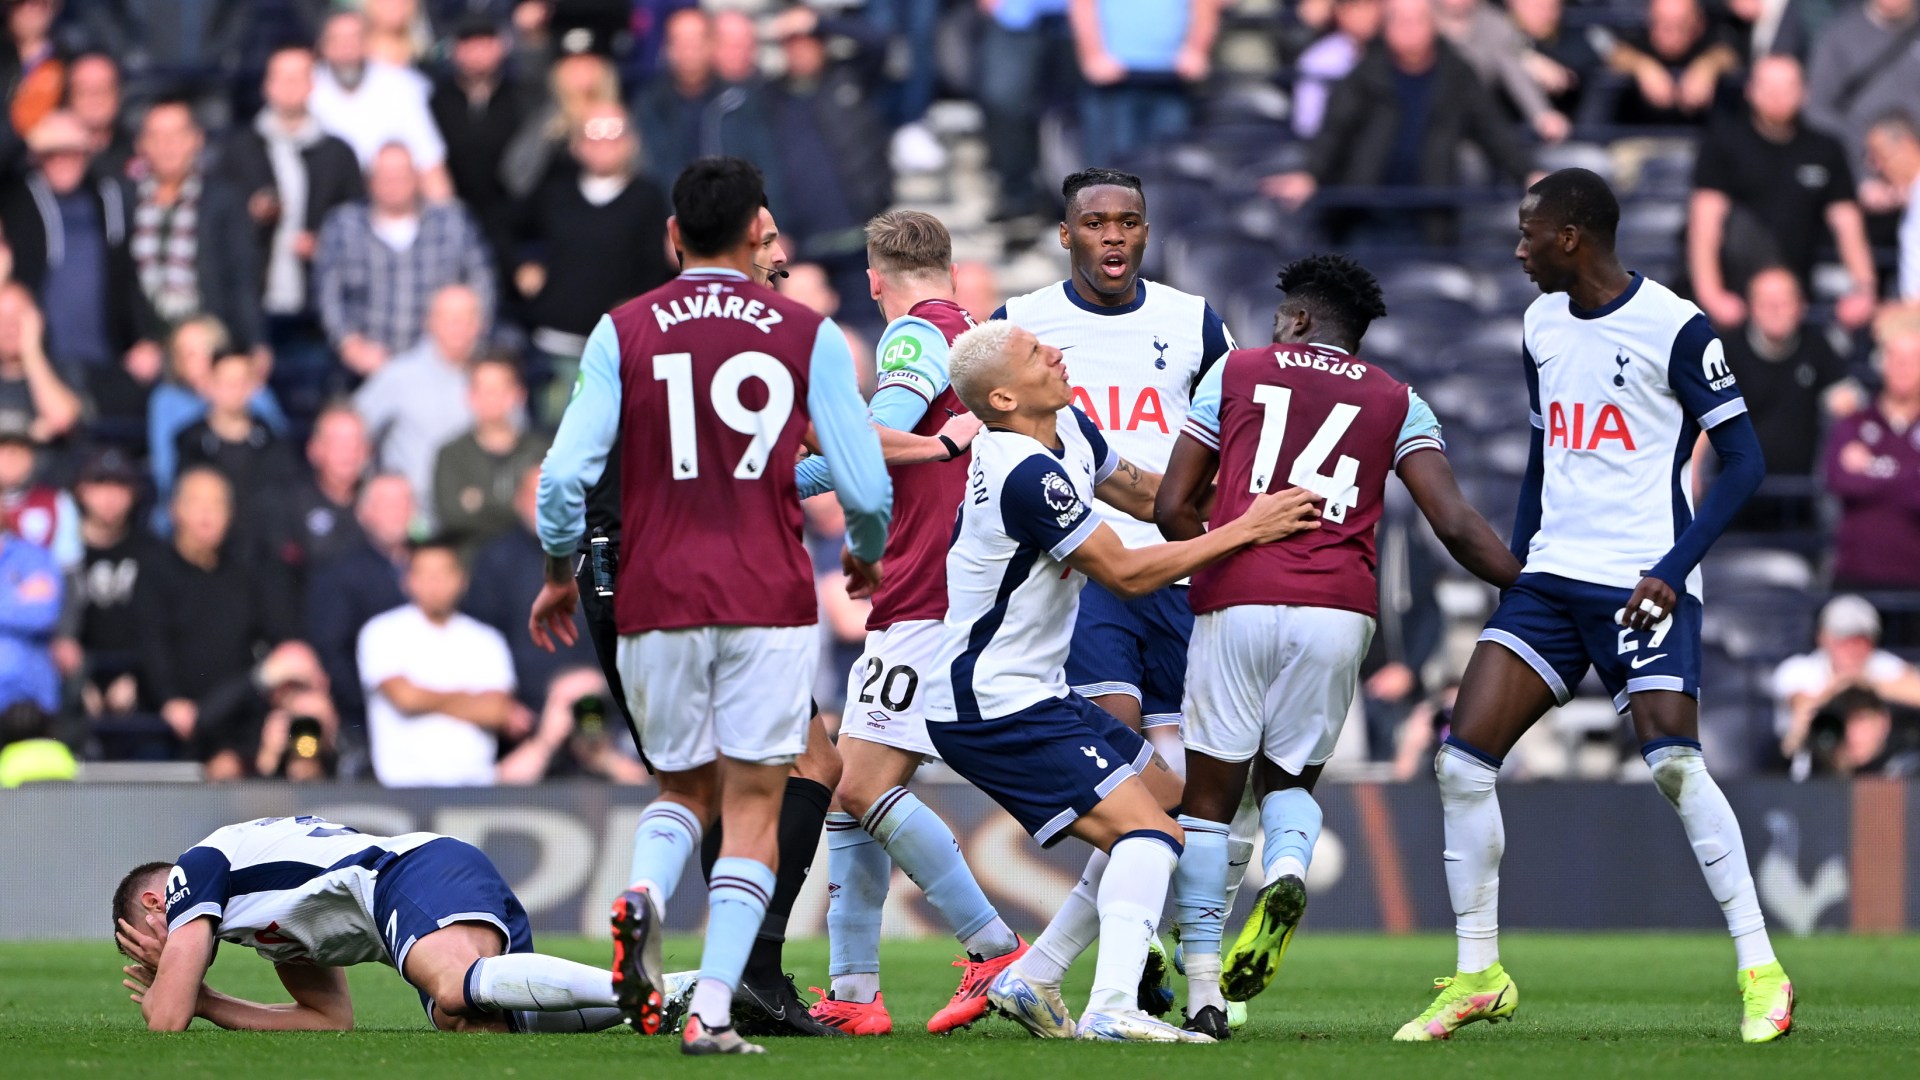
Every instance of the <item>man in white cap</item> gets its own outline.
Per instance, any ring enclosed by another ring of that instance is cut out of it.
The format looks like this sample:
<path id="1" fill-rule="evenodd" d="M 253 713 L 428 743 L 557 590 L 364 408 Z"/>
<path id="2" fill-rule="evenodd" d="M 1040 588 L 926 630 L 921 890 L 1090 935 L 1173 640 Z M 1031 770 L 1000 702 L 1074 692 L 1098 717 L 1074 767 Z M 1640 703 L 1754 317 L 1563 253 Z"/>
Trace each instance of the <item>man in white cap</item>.
<path id="1" fill-rule="evenodd" d="M 1815 714 L 1838 692 L 1857 685 L 1869 688 L 1890 704 L 1920 708 L 1920 670 L 1901 658 L 1877 647 L 1881 631 L 1880 617 L 1871 603 L 1858 595 L 1845 594 L 1831 599 L 1821 611 L 1815 651 L 1789 658 L 1774 671 L 1772 687 L 1777 703 L 1776 732 L 1781 738 L 1781 755 L 1791 760 L 1801 752 Z"/>

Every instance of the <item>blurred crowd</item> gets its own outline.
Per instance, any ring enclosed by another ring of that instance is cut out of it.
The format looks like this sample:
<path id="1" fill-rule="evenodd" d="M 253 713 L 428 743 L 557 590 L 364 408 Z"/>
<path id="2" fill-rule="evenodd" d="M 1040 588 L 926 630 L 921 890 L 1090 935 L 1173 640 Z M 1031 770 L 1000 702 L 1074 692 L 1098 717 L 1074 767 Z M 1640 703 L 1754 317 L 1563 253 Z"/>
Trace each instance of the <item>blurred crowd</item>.
<path id="1" fill-rule="evenodd" d="M 764 169 L 789 271 L 781 289 L 840 320 L 867 368 L 879 318 L 867 301 L 862 225 L 917 178 L 945 192 L 967 146 L 987 188 L 949 223 L 966 249 L 996 256 L 959 267 L 962 302 L 983 318 L 1059 216 L 1053 179 L 1086 163 L 1142 173 L 1156 224 L 1148 273 L 1210 297 L 1245 343 L 1265 339 L 1274 266 L 1312 246 L 1340 245 L 1381 271 L 1392 312 L 1367 345 L 1422 388 L 1448 424 L 1462 482 L 1497 522 L 1513 509 L 1519 312 L 1531 296 L 1507 264 L 1517 184 L 1539 170 L 1580 163 L 1608 174 L 1626 202 L 1621 241 L 1635 267 L 1686 289 L 1717 324 L 1760 429 L 1771 474 L 1708 588 L 1774 602 L 1753 618 L 1734 606 L 1708 660 L 1740 675 L 1718 699 L 1751 764 L 1806 774 L 1910 769 L 1920 621 L 1920 322 L 1920 82 L 1920 12 L 1907 0 L 709 0 L 7 0 L 0 66 L 8 112 L 0 138 L 0 784 L 22 759 L 58 774 L 73 759 L 199 762 L 207 777 L 371 778 L 390 785 L 524 783 L 561 775 L 632 781 L 643 775 L 585 645 L 550 656 L 527 641 L 526 612 L 539 583 L 533 485 L 588 332 L 603 311 L 669 277 L 665 191 L 682 165 L 705 153 L 740 154 Z M 1365 733 L 1371 758 L 1411 760 L 1444 726 L 1448 656 L 1441 562 L 1403 507 L 1382 525 L 1383 624 L 1367 668 Z M 837 711 L 865 612 L 835 585 L 839 514 L 828 496 L 808 505 L 823 609 L 822 709 Z"/>

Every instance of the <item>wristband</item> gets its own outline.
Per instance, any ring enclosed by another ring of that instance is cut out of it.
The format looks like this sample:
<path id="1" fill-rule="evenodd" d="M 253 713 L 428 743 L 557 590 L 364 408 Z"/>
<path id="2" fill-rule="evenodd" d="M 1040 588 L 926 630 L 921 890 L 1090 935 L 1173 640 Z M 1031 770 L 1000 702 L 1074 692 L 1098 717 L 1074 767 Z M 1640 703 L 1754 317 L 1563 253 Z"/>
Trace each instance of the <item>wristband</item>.
<path id="1" fill-rule="evenodd" d="M 937 434 L 935 437 L 944 445 L 948 452 L 947 461 L 955 460 L 962 451 L 958 444 L 949 437 L 944 434 Z"/>

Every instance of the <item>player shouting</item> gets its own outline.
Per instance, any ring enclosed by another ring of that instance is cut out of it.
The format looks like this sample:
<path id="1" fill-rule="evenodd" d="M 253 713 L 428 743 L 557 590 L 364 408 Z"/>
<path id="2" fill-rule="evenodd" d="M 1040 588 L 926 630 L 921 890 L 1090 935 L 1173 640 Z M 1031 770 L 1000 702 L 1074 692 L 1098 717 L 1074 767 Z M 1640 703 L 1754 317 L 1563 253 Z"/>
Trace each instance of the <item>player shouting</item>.
<path id="1" fill-rule="evenodd" d="M 344 967 L 365 963 L 390 964 L 416 990 L 436 1029 L 532 1032 L 600 1031 L 621 1021 L 608 971 L 535 952 L 525 910 L 483 852 L 460 840 L 427 832 L 388 837 L 365 834 L 317 817 L 259 818 L 219 829 L 181 855 L 176 863 L 147 863 L 126 874 L 113 898 L 117 945 L 131 959 L 125 983 L 153 1031 L 184 1031 L 197 1016 L 223 1028 L 245 1030 L 351 1030 L 355 1017 Z M 262 1004 L 219 993 L 203 983 L 220 940 L 252 948 L 273 964 L 293 1003 Z"/>
<path id="2" fill-rule="evenodd" d="M 1762 451 L 1719 342 L 1702 312 L 1658 283 L 1624 269 L 1613 247 L 1620 206 L 1603 180 L 1590 171 L 1568 168 L 1538 181 L 1520 204 L 1517 259 L 1544 294 L 1526 311 L 1523 366 L 1532 410 L 1531 452 L 1511 545 L 1526 570 L 1489 619 L 1462 680 L 1449 734 L 1435 760 L 1444 814 L 1445 867 L 1458 935 L 1457 973 L 1437 981 L 1438 995 L 1424 1012 L 1398 1030 L 1396 1040 L 1445 1039 L 1467 1022 L 1510 1018 L 1518 1003 L 1517 987 L 1498 962 L 1497 899 L 1504 831 L 1494 786 L 1505 753 L 1551 706 L 1564 704 L 1591 665 L 1632 722 L 1659 790 L 1677 809 L 1697 860 L 1734 938 L 1745 1041 L 1769 1042 L 1790 1028 L 1794 992 L 1769 943 L 1738 822 L 1704 764 L 1697 732 L 1702 610 L 1698 563 L 1763 477 Z M 1696 514 L 1691 500 L 1690 451 L 1703 427 L 1722 462 L 1721 474 Z"/>
<path id="3" fill-rule="evenodd" d="M 994 1005 L 1040 1036 L 1119 1041 L 1213 1042 L 1150 1017 L 1136 1006 L 1138 985 L 1181 843 L 1180 830 L 1164 811 L 1178 799 L 1178 781 L 1141 735 L 1071 691 L 1063 671 L 1083 576 L 1122 596 L 1142 596 L 1250 544 L 1270 541 L 1316 525 L 1309 495 L 1297 489 L 1261 497 L 1237 520 L 1196 540 L 1129 549 L 1091 510 L 1094 495 L 1141 518 L 1150 515 L 1159 478 L 1124 460 L 1076 408 L 1061 353 L 1012 323 L 997 320 L 957 338 L 949 358 L 954 390 L 988 428 L 975 440 L 965 496 L 946 561 L 949 603 L 926 706 L 932 742 L 947 764 L 992 797 L 1044 845 L 1075 835 L 1099 849 L 1065 906 L 1083 910 L 1055 923 L 1092 926 L 1101 940 L 1090 1003 L 1076 1029 L 1059 995 L 1059 973 L 1024 970 L 1039 952 L 1032 948 L 995 980 L 988 994 Z"/>
<path id="4" fill-rule="evenodd" d="M 1173 880 L 1188 982 L 1187 1029 L 1228 1037 L 1220 951 L 1228 876 L 1227 829 L 1257 756 L 1266 886 L 1226 963 L 1225 999 L 1246 1000 L 1270 984 L 1305 907 L 1304 879 L 1321 826 L 1321 811 L 1310 793 L 1338 740 L 1374 630 L 1378 600 L 1374 535 L 1389 470 L 1397 474 L 1448 550 L 1474 574 L 1501 588 L 1513 584 L 1521 565 L 1461 493 L 1445 455 L 1438 421 L 1417 393 L 1356 353 L 1370 321 L 1387 313 L 1378 284 L 1370 272 L 1343 256 L 1314 256 L 1288 265 L 1279 276 L 1285 296 L 1276 316 L 1273 346 L 1235 351 L 1204 375 L 1159 491 L 1156 518 L 1169 540 L 1202 536 L 1209 501 L 1215 528 L 1240 516 L 1258 495 L 1277 483 L 1297 485 L 1326 499 L 1319 530 L 1287 542 L 1246 549 L 1193 575 L 1192 606 L 1196 613 L 1183 726 L 1188 772 L 1180 823 L 1188 845 Z"/>
<path id="5" fill-rule="evenodd" d="M 811 1010 L 819 1021 L 854 1035 L 888 1034 L 893 1026 L 879 989 L 880 927 L 893 865 L 898 865 L 945 918 L 966 952 L 962 981 L 951 1001 L 928 1022 L 928 1031 L 941 1034 L 978 1020 L 988 1008 L 986 989 L 1024 947 L 978 886 L 949 827 L 905 786 L 924 759 L 938 756 L 927 734 L 924 693 L 947 607 L 945 560 L 956 511 L 964 493 L 969 460 L 956 449 L 950 462 L 892 469 L 895 501 L 886 559 L 888 578 L 874 593 L 865 649 L 851 672 L 839 747 L 844 770 L 827 823 L 831 893 L 829 916 L 831 989 Z M 975 324 L 955 302 L 949 233 L 935 217 L 918 211 L 893 211 L 875 218 L 866 229 L 871 293 L 890 322 L 877 347 L 881 371 L 869 411 L 882 428 L 931 436 L 966 409 L 949 384 L 947 359 L 950 342 Z M 812 456 L 797 467 L 802 497 L 831 489 L 830 461 Z"/>
<path id="6" fill-rule="evenodd" d="M 1203 299 L 1139 277 L 1149 235 L 1146 200 L 1138 176 L 1097 167 L 1068 175 L 1061 188 L 1067 206 L 1058 241 L 1069 252 L 1070 277 L 1051 287 L 1011 299 L 995 314 L 1027 329 L 1047 345 L 1070 352 L 1074 401 L 1117 451 L 1143 468 L 1164 471 L 1200 376 L 1235 345 L 1222 320 Z M 1074 690 L 1145 735 L 1176 771 L 1185 771 L 1179 733 L 1192 619 L 1185 581 L 1177 581 L 1142 597 L 1123 600 L 1093 581 L 1085 586 L 1065 673 Z M 1103 501 L 1095 504 L 1097 514 L 1130 546 L 1152 545 L 1162 539 L 1152 526 Z M 1033 944 L 1046 953 L 1063 955 L 1084 929 L 1050 926 Z M 1232 863 L 1243 868 L 1251 857 L 1251 813 L 1233 836 Z M 1171 993 L 1162 989 L 1142 1001 L 1159 1013 L 1171 1004 Z M 1148 984 L 1157 988 L 1165 977 L 1157 942 Z"/>
<path id="7" fill-rule="evenodd" d="M 809 416 L 834 462 L 850 540 L 842 560 L 853 580 L 878 583 L 891 497 L 880 449 L 855 385 L 850 352 L 837 325 L 752 281 L 764 184 L 755 166 L 738 158 L 701 158 L 686 168 L 674 183 L 669 236 L 685 260 L 679 278 L 614 310 L 590 334 L 579 385 L 542 470 L 539 513 L 548 578 L 533 615 L 544 628 L 569 631 L 578 596 L 570 560 L 579 539 L 584 486 L 600 473 L 619 434 L 623 532 L 615 599 L 621 681 L 663 794 L 644 812 L 636 833 L 632 886 L 614 903 L 615 987 L 636 1029 L 656 1032 L 662 1022 L 661 913 L 704 829 L 718 818 L 725 832 L 710 878 L 707 944 L 682 1036 L 687 1054 L 758 1052 L 731 1027 L 731 999 L 774 888 L 779 812 L 790 766 L 808 742 L 810 684 L 817 664 L 817 606 L 792 468 Z"/>

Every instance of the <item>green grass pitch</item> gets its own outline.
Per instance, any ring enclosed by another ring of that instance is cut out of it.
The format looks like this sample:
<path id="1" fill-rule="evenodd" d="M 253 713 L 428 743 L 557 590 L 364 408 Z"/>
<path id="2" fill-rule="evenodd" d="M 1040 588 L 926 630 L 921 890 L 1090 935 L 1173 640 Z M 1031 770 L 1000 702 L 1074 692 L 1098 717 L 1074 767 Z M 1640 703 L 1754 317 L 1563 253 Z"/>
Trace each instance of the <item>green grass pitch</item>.
<path id="1" fill-rule="evenodd" d="M 1115 1046 L 1040 1042 L 998 1017 L 945 1039 L 924 1034 L 924 1022 L 956 985 L 948 942 L 887 943 L 885 984 L 897 1034 L 861 1040 L 770 1040 L 764 1058 L 695 1061 L 679 1057 L 676 1039 L 641 1039 L 622 1030 L 587 1036 L 444 1035 L 426 1030 L 413 994 L 389 969 L 367 965 L 352 972 L 360 1029 L 344 1035 L 223 1033 L 199 1021 L 187 1034 L 149 1035 L 118 983 L 118 960 L 109 944 L 0 944 L 0 1075 L 24 1078 L 52 1076 L 385 1080 L 403 1077 L 629 1078 L 673 1074 L 893 1080 L 1217 1077 L 1338 1076 L 1447 1078 L 1633 1076 L 1920 1076 L 1920 937 L 1829 937 L 1783 941 L 1782 956 L 1801 997 L 1794 1034 L 1771 1047 L 1740 1044 L 1729 945 L 1723 935 L 1508 935 L 1503 957 L 1522 990 L 1521 1008 L 1512 1024 L 1471 1026 L 1449 1044 L 1395 1045 L 1390 1032 L 1426 1005 L 1431 979 L 1452 963 L 1450 938 L 1316 935 L 1301 934 L 1275 986 L 1253 1004 L 1252 1025 L 1229 1044 L 1213 1047 Z M 268 964 L 228 946 L 212 974 L 214 986 L 258 999 L 282 1000 Z M 787 948 L 801 985 L 824 981 L 826 943 L 809 940 Z M 608 949 L 597 940 L 548 938 L 542 947 L 587 962 L 603 963 Z M 698 942 L 676 939 L 669 948 L 670 967 L 695 966 Z M 1084 1005 L 1089 957 L 1077 967 L 1067 995 L 1075 1010 Z"/>

